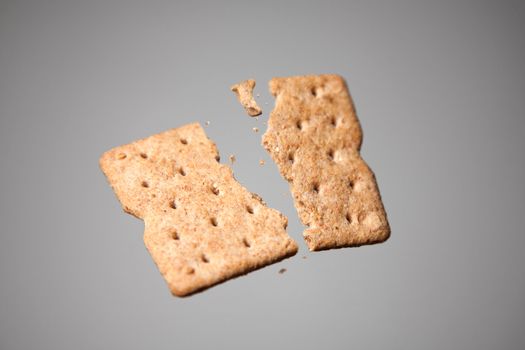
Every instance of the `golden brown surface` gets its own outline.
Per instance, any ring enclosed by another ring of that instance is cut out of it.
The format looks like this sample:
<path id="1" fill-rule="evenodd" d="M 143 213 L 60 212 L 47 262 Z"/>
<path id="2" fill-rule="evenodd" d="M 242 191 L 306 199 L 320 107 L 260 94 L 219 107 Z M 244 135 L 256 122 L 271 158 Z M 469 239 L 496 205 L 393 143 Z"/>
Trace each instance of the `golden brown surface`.
<path id="1" fill-rule="evenodd" d="M 268 129 L 263 136 L 263 145 L 277 164 L 282 175 L 289 181 L 297 210 L 301 221 L 309 227 L 303 234 L 310 250 L 318 250 L 377 243 L 386 240 L 390 234 L 390 229 L 373 172 L 369 168 L 360 156 L 359 151 L 362 140 L 362 132 L 347 88 L 343 79 L 336 75 L 320 75 L 283 78 L 275 78 L 270 81 L 270 91 L 276 98 L 275 108 L 271 113 L 268 123 Z"/>
<path id="2" fill-rule="evenodd" d="M 293 255 L 297 252 L 297 245 L 286 233 L 287 219 L 277 211 L 266 206 L 259 196 L 249 192 L 234 179 L 231 168 L 218 162 L 219 156 L 215 144 L 207 138 L 199 124 L 195 123 L 154 135 L 127 145 L 117 147 L 103 154 L 100 160 L 101 167 L 126 212 L 144 220 L 145 224 L 144 241 L 146 246 L 173 294 L 180 296 L 185 296 L 226 280 Z"/>
<path id="3" fill-rule="evenodd" d="M 255 80 L 249 79 L 250 80 L 245 80 L 239 83 L 232 86 L 231 90 L 236 93 L 238 99 L 248 114 L 253 117 L 260 115 L 262 112 L 261 108 L 258 106 L 253 96 L 253 90 L 256 84 Z"/>

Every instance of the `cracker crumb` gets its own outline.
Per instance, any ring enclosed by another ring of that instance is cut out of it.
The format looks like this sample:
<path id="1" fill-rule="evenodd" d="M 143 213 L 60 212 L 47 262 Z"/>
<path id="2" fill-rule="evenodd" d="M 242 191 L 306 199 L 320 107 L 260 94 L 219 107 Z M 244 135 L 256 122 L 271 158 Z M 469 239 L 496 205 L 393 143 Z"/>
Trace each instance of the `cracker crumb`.
<path id="1" fill-rule="evenodd" d="M 248 79 L 250 80 L 245 80 L 232 86 L 231 85 L 231 90 L 236 94 L 239 101 L 250 116 L 254 117 L 262 114 L 262 110 L 257 104 L 257 103 L 253 97 L 253 90 L 256 84 L 254 79 Z"/>
<path id="2" fill-rule="evenodd" d="M 236 160 L 235 154 L 234 156 L 233 154 L 229 156 L 229 159 L 232 165 Z"/>
<path id="3" fill-rule="evenodd" d="M 286 268 L 282 268 L 277 272 L 280 274 L 282 274 L 286 272 L 288 270 Z"/>
<path id="4" fill-rule="evenodd" d="M 302 256 L 302 259 L 307 259 L 307 256 Z"/>
<path id="5" fill-rule="evenodd" d="M 263 166 L 265 163 L 265 161 L 261 159 L 259 162 L 259 165 Z"/>
<path id="6" fill-rule="evenodd" d="M 252 130 L 257 133 L 259 130 L 257 127 L 253 127 Z"/>
<path id="7" fill-rule="evenodd" d="M 210 125 L 210 121 L 206 121 L 205 124 L 205 126 L 209 126 Z"/>

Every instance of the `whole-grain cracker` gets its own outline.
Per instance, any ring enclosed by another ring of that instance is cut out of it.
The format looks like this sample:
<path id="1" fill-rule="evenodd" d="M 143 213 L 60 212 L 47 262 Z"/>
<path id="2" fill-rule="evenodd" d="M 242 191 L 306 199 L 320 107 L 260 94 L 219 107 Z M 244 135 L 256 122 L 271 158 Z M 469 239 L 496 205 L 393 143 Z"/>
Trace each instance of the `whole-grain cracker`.
<path id="1" fill-rule="evenodd" d="M 320 75 L 318 76 L 303 76 L 272 79 L 269 84 L 271 94 L 276 97 L 276 105 L 269 118 L 267 131 L 263 136 L 263 145 L 277 164 L 282 176 L 289 181 L 297 210 L 301 221 L 308 226 L 303 235 L 310 250 L 319 250 L 376 243 L 386 240 L 390 234 L 390 229 L 374 175 L 359 154 L 362 138 L 361 128 L 345 82 L 339 75 Z"/>
<path id="2" fill-rule="evenodd" d="M 207 138 L 201 126 L 195 123 L 176 128 L 111 150 L 103 154 L 99 161 L 101 167 L 126 212 L 144 220 L 145 224 L 144 241 L 146 246 L 173 294 L 180 296 L 186 296 L 231 278 L 294 255 L 298 245 L 286 234 L 287 219 L 277 211 L 267 207 L 259 196 L 248 191 L 234 179 L 231 168 L 218 162 L 219 156 L 215 144 Z"/>

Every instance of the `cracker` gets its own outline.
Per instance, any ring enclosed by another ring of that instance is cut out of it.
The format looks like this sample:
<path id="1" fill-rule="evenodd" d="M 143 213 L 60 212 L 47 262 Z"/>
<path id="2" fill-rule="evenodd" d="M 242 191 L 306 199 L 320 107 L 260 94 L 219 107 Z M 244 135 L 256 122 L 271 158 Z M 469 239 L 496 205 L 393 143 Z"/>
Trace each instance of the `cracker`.
<path id="1" fill-rule="evenodd" d="M 239 83 L 232 86 L 231 90 L 236 93 L 238 99 L 248 114 L 253 117 L 257 116 L 262 114 L 262 110 L 257 104 L 253 96 L 253 90 L 256 84 L 254 79 L 248 79 L 250 80 L 245 80 Z"/>
<path id="2" fill-rule="evenodd" d="M 300 219 L 308 228 L 302 233 L 311 251 L 377 243 L 387 240 L 391 232 L 374 175 L 359 154 L 362 138 L 362 133 L 347 86 L 342 78 L 336 75 L 320 75 L 283 78 L 275 78 L 270 81 L 270 91 L 276 98 L 276 105 L 269 118 L 267 131 L 263 136 L 263 145 L 277 164 L 280 172 L 289 182 Z"/>
<path id="3" fill-rule="evenodd" d="M 287 219 L 277 211 L 267 207 L 260 197 L 248 191 L 236 181 L 230 168 L 218 162 L 219 156 L 215 144 L 207 138 L 199 124 L 195 123 L 167 131 L 108 151 L 99 159 L 101 167 L 126 212 L 144 220 L 145 224 L 144 241 L 146 246 L 173 294 L 180 296 L 185 296 L 234 277 L 294 255 L 297 251 L 297 245 L 286 233 Z"/>

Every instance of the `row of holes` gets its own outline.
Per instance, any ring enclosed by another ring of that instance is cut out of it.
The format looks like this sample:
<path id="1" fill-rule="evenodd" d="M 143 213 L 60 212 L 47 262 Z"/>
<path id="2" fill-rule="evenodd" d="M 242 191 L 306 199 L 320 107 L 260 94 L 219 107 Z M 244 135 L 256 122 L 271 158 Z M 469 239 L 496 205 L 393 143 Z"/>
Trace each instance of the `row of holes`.
<path id="1" fill-rule="evenodd" d="M 335 155 L 334 150 L 331 149 L 326 153 L 329 160 L 334 161 L 334 157 Z M 295 160 L 295 156 L 293 152 L 290 152 L 288 155 L 288 161 L 292 164 L 293 164 Z"/>
<path id="2" fill-rule="evenodd" d="M 210 223 L 214 226 L 216 227 L 218 226 L 218 222 L 217 218 L 213 217 L 210 219 Z M 170 208 L 175 209 L 177 209 L 177 205 L 176 200 L 174 200 L 169 203 Z M 248 205 L 246 207 L 247 212 L 250 214 L 254 214 L 254 208 Z"/>
<path id="3" fill-rule="evenodd" d="M 302 120 L 298 120 L 297 119 L 296 124 L 297 129 L 302 130 L 303 130 L 304 126 L 304 121 Z M 335 117 L 331 117 L 330 122 L 330 124 L 334 127 L 336 127 L 338 123 L 338 121 Z"/>
<path id="4" fill-rule="evenodd" d="M 312 191 L 317 194 L 320 192 L 320 186 L 319 182 L 314 182 L 312 185 Z M 349 180 L 347 184 L 349 188 L 353 190 L 354 186 L 354 182 L 353 180 Z"/>
<path id="5" fill-rule="evenodd" d="M 120 153 L 117 155 L 117 159 L 122 160 L 128 157 L 127 156 L 125 153 Z M 148 155 L 146 153 L 142 152 L 140 153 L 140 157 L 144 159 L 148 159 Z M 181 144 L 185 145 L 189 144 L 188 143 L 187 139 L 183 138 L 180 139 Z"/>
<path id="6" fill-rule="evenodd" d="M 180 237 L 177 231 L 175 230 L 174 229 L 171 233 L 171 236 L 173 240 L 180 240 Z M 252 246 L 246 238 L 243 238 L 242 242 L 245 247 L 248 248 Z"/>
<path id="7" fill-rule="evenodd" d="M 174 240 L 180 240 L 180 236 L 176 230 L 173 230 L 171 233 L 171 238 Z M 242 241 L 243 245 L 247 248 L 251 247 L 251 245 L 249 241 L 245 238 L 243 238 Z"/>
<path id="8" fill-rule="evenodd" d="M 359 223 L 363 221 L 366 216 L 364 213 L 360 213 L 357 218 L 357 222 Z M 351 214 L 349 213 L 348 212 L 345 216 L 346 220 L 350 225 L 352 222 Z"/>
<path id="9" fill-rule="evenodd" d="M 124 153 L 120 153 L 117 155 L 117 159 L 120 160 L 122 160 L 127 158 L 127 155 Z M 144 159 L 148 159 L 148 155 L 147 154 L 142 152 L 141 154 L 140 152 L 140 157 Z M 218 155 L 216 155 L 215 158 L 217 162 L 220 162 L 220 156 Z M 182 168 L 180 168 L 180 171 L 183 176 L 184 176 Z"/>
<path id="10" fill-rule="evenodd" d="M 183 167 L 179 167 L 178 170 L 177 170 L 180 175 L 184 176 L 188 175 L 187 174 Z M 128 157 L 127 156 L 125 153 L 120 153 L 117 155 L 117 159 L 122 160 Z M 140 155 L 143 159 L 147 159 L 148 157 L 146 153 L 140 153 Z M 218 154 L 215 158 L 217 162 L 220 162 L 220 157 Z M 143 187 L 148 187 L 147 185 L 145 186 L 143 185 Z M 144 184 L 145 182 L 142 183 Z"/>

